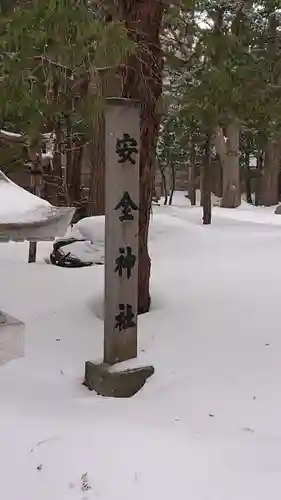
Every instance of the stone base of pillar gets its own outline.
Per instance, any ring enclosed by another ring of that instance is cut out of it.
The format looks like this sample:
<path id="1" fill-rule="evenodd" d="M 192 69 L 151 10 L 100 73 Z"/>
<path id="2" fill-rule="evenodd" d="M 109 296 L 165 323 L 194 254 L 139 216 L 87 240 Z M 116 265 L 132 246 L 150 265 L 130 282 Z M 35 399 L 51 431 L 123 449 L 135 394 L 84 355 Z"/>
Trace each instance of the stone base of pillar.
<path id="1" fill-rule="evenodd" d="M 146 381 L 154 372 L 154 366 L 146 366 L 138 368 L 119 371 L 111 371 L 113 367 L 104 363 L 99 364 L 88 360 L 85 365 L 85 378 L 83 383 L 89 390 L 94 391 L 98 394 L 106 397 L 123 398 L 129 398 L 136 394 L 144 385 Z M 113 365 L 115 370 L 117 365 Z"/>
<path id="2" fill-rule="evenodd" d="M 24 356 L 24 336 L 25 324 L 21 321 L 7 314 L 0 310 L 0 365 L 3 365 L 10 361 Z"/>

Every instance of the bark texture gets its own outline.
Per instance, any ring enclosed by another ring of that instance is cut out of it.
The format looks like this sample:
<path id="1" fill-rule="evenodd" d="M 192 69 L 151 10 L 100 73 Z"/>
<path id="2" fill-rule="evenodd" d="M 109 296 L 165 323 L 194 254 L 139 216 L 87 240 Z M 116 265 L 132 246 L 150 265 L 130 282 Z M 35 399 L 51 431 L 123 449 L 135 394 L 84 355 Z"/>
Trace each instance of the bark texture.
<path id="1" fill-rule="evenodd" d="M 221 203 L 221 207 L 232 208 L 236 208 L 241 204 L 240 181 L 239 149 L 239 127 L 237 123 L 233 122 L 228 125 L 225 131 L 226 141 L 222 127 L 217 127 L 214 142 L 217 153 L 219 154 L 222 166 L 223 176 L 223 193 Z"/>
<path id="2" fill-rule="evenodd" d="M 55 141 L 55 146 L 53 162 L 48 164 L 44 170 L 43 179 L 44 177 L 44 197 L 51 203 L 56 206 L 67 205 L 67 198 L 65 186 L 63 179 L 64 174 L 63 169 L 63 163 L 62 159 L 63 153 L 63 134 L 61 124 L 59 120 L 57 120 L 54 125 Z"/>
<path id="3" fill-rule="evenodd" d="M 138 314 L 144 313 L 149 311 L 151 301 L 149 287 L 151 263 L 148 251 L 148 234 L 154 178 L 154 169 L 157 137 L 159 126 L 159 117 L 156 111 L 156 103 L 162 92 L 162 56 L 160 44 L 160 31 L 163 12 L 163 4 L 157 0 L 120 0 L 120 13 L 126 25 L 129 35 L 137 43 L 137 53 L 130 57 L 123 72 L 123 97 L 138 99 L 141 103 L 141 137 L 140 160 L 140 200 L 139 223 L 139 285 Z"/>
<path id="4" fill-rule="evenodd" d="M 211 198 L 211 141 L 209 135 L 206 140 L 204 156 L 204 161 L 202 175 L 202 192 L 201 192 L 203 212 L 203 224 L 206 225 L 211 224 L 212 209 Z"/>
<path id="5" fill-rule="evenodd" d="M 195 146 L 194 142 L 192 142 L 191 147 L 191 163 L 189 171 L 188 188 L 188 194 L 190 201 L 191 205 L 194 206 L 196 205 L 196 153 Z"/>
<path id="6" fill-rule="evenodd" d="M 87 203 L 87 215 L 104 215 L 105 211 L 105 128 L 104 111 L 101 109 L 96 111 L 93 123 L 92 140 L 86 143 L 83 149 L 82 174 L 82 183 Z M 92 71 L 89 81 L 88 88 L 88 94 L 97 101 L 105 97 L 121 96 L 121 88 L 120 75 L 115 72 L 109 71 Z"/>
<path id="7" fill-rule="evenodd" d="M 258 203 L 260 205 L 270 206 L 279 203 L 279 183 L 278 181 L 280 169 L 281 147 L 281 140 L 280 138 L 268 144 L 265 150 L 264 162 L 264 166 L 261 172 L 260 183 L 260 187 Z"/>
<path id="8" fill-rule="evenodd" d="M 94 130 L 93 139 L 90 145 L 89 144 L 91 154 L 90 157 L 90 164 L 91 172 L 89 192 L 89 201 L 90 199 L 89 208 L 89 215 L 104 215 L 105 211 L 105 123 L 104 116 L 102 113 L 97 119 L 95 123 Z"/>
<path id="9" fill-rule="evenodd" d="M 278 179 L 280 168 L 281 140 L 280 136 L 268 142 L 265 149 L 264 163 L 264 167 L 261 172 L 260 183 L 259 204 L 267 206 L 273 205 L 278 203 L 279 194 L 278 191 Z M 269 36 L 268 51 L 268 55 L 272 61 L 278 61 L 280 45 L 279 34 L 279 20 L 274 8 L 268 18 L 268 26 L 267 28 Z M 273 74 L 273 83 L 279 87 L 281 83 L 280 77 L 278 72 Z"/>

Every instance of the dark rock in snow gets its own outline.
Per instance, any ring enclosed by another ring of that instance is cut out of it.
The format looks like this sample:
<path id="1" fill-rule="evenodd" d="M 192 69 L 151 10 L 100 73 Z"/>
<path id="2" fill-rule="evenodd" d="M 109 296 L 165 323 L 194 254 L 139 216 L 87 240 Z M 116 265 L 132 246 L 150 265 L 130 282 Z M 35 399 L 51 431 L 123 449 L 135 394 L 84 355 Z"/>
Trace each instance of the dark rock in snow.
<path id="1" fill-rule="evenodd" d="M 71 238 L 61 239 L 56 241 L 53 245 L 53 250 L 50 256 L 50 262 L 54 265 L 61 267 L 73 268 L 77 268 L 90 266 L 94 265 L 92 261 L 84 261 L 68 252 L 63 248 L 67 246 L 77 242 L 86 241 L 77 239 L 72 237 Z"/>

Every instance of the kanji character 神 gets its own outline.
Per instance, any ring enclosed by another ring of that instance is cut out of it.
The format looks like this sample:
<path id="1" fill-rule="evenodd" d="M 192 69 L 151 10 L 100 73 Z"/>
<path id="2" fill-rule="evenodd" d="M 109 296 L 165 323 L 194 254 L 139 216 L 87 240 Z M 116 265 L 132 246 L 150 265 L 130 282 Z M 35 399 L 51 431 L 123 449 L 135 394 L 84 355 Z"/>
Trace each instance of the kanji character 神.
<path id="1" fill-rule="evenodd" d="M 119 332 L 120 332 L 129 328 L 136 326 L 136 324 L 134 320 L 135 315 L 132 310 L 132 306 L 128 304 L 125 307 L 125 304 L 119 304 L 119 312 L 115 317 L 116 323 L 114 328 L 118 328 Z"/>
<path id="2" fill-rule="evenodd" d="M 130 279 L 131 277 L 131 272 L 135 264 L 136 260 L 136 255 L 132 254 L 132 250 L 130 246 L 127 246 L 126 249 L 123 247 L 119 248 L 120 255 L 116 258 L 116 265 L 115 272 L 119 271 L 118 272 L 119 276 L 122 277 L 123 273 L 123 269 L 128 271 L 127 272 L 127 278 Z"/>

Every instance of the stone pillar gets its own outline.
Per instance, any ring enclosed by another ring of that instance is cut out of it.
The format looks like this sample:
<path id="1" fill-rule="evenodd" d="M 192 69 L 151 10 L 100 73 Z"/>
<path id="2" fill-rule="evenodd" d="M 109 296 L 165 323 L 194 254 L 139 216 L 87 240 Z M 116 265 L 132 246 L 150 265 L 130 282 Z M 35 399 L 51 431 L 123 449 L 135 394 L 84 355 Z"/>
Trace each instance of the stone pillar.
<path id="1" fill-rule="evenodd" d="M 138 214 L 139 196 L 139 159 L 140 137 L 140 113 L 138 103 L 127 99 L 109 98 L 105 115 L 106 145 L 106 170 L 105 239 L 105 308 L 104 341 L 104 362 L 111 364 L 137 357 L 137 325 L 138 281 L 138 238 L 139 218 Z"/>
<path id="2" fill-rule="evenodd" d="M 138 243 L 139 221 L 139 179 L 140 115 L 139 104 L 132 100 L 120 98 L 108 98 L 105 116 L 105 269 L 105 286 L 104 353 L 104 362 L 100 364 L 90 361 L 86 361 L 84 385 L 101 395 L 115 397 L 132 397 L 145 383 L 146 379 L 154 373 L 153 366 L 143 367 L 120 371 L 111 369 L 111 365 L 137 357 L 137 317 L 138 295 Z"/>

